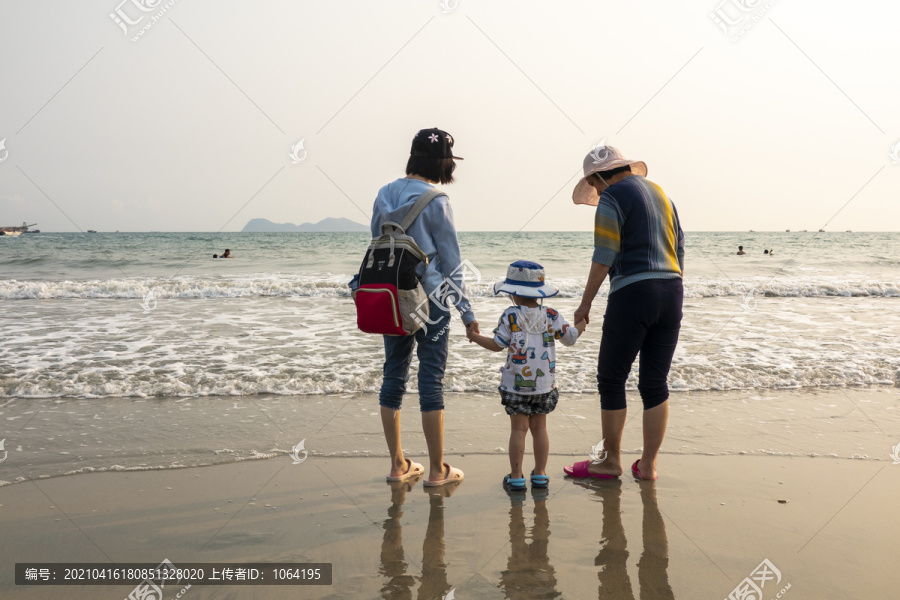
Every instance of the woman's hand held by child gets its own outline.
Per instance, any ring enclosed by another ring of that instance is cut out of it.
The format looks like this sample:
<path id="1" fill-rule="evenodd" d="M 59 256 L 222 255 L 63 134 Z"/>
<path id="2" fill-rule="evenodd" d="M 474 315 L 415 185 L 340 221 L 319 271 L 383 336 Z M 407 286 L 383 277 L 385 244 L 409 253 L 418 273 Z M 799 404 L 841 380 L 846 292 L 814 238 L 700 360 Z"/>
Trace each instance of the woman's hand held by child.
<path id="1" fill-rule="evenodd" d="M 587 324 L 590 320 L 589 313 L 591 309 L 591 305 L 583 302 L 576 310 L 574 314 L 574 320 L 576 323 L 576 327 L 579 322 L 583 321 Z"/>

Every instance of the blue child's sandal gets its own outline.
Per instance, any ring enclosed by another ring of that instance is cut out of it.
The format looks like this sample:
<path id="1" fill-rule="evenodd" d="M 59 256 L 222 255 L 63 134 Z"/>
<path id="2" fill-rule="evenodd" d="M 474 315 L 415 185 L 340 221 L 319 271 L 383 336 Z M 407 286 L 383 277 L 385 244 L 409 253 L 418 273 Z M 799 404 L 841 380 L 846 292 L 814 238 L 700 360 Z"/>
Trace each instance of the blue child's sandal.
<path id="1" fill-rule="evenodd" d="M 526 491 L 526 482 L 525 478 L 511 478 L 510 475 L 505 475 L 503 479 L 503 486 L 506 491 Z"/>
<path id="2" fill-rule="evenodd" d="M 549 477 L 546 475 L 535 475 L 533 470 L 530 477 L 533 488 L 547 488 L 549 485 Z"/>

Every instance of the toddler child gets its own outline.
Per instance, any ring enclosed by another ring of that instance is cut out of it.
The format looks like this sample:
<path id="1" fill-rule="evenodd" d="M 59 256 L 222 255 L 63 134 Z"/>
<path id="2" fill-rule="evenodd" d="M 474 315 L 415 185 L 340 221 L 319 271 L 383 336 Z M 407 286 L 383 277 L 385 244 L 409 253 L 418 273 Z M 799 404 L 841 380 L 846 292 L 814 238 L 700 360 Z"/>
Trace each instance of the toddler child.
<path id="1" fill-rule="evenodd" d="M 567 346 L 573 345 L 586 327 L 584 319 L 572 328 L 558 312 L 541 304 L 537 300 L 558 295 L 559 289 L 544 282 L 544 268 L 539 264 L 527 261 L 517 261 L 509 265 L 506 280 L 494 285 L 494 294 L 509 293 L 514 305 L 504 311 L 492 338 L 474 333 L 468 334 L 468 340 L 496 353 L 507 348 L 507 362 L 500 370 L 502 375 L 499 389 L 502 402 L 511 420 L 511 433 L 509 443 L 510 473 L 503 478 L 503 486 L 508 491 L 521 491 L 526 489 L 523 467 L 526 434 L 530 430 L 532 434 L 535 466 L 531 474 L 532 488 L 546 488 L 550 482 L 546 472 L 549 449 L 549 441 L 546 425 L 546 415 L 554 410 L 558 401 L 558 391 L 555 384 L 556 359 L 555 354 L 555 340 Z"/>

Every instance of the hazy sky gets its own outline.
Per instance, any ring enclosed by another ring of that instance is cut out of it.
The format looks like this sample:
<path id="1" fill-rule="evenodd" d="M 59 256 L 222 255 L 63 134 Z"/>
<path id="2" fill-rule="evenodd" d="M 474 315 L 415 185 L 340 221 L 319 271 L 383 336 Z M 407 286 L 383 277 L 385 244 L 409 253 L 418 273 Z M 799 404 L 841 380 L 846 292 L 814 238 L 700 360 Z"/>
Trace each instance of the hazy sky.
<path id="1" fill-rule="evenodd" d="M 900 2 L 693 0 L 686 2 L 444 0 L 357 1 L 103 0 L 6 2 L 0 2 L 0 141 L 0 226 L 36 221 L 43 230 L 201 231 L 238 230 L 252 217 L 299 223 L 339 216 L 366 223 L 378 188 L 403 174 L 413 133 L 433 125 L 450 131 L 462 157 L 455 184 L 447 186 L 460 230 L 591 230 L 593 209 L 571 205 L 571 194 L 584 155 L 602 140 L 649 165 L 649 175 L 674 199 L 686 230 L 817 229 L 827 222 L 830 230 L 900 230 L 900 167 L 888 155 L 900 139 L 900 77 L 898 41 Z M 292 165 L 291 148 L 303 138 L 306 159 Z M 738 41 L 728 38 L 709 15 L 717 12 L 732 38 L 745 29 Z M 161 11 L 166 11 L 136 42 L 131 39 Z"/>

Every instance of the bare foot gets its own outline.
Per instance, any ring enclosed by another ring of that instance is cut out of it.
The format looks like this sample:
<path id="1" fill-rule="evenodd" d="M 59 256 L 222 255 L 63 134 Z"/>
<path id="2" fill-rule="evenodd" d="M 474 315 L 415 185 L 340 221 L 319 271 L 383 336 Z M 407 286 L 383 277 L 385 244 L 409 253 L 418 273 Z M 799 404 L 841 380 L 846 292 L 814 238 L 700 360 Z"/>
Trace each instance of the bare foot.
<path id="1" fill-rule="evenodd" d="M 611 459 L 608 456 L 607 459 L 598 464 L 589 463 L 588 468 L 588 473 L 603 475 L 609 475 L 617 477 L 622 476 L 623 470 L 620 461 Z"/>
<path id="2" fill-rule="evenodd" d="M 637 463 L 637 468 L 641 475 L 640 479 L 645 480 L 657 480 L 658 478 L 656 466 L 656 461 L 652 461 L 641 459 Z"/>
<path id="3" fill-rule="evenodd" d="M 439 481 L 449 477 L 450 473 L 450 466 L 446 463 L 442 465 L 442 469 L 439 475 L 435 476 L 433 471 L 429 474 L 428 481 Z"/>
<path id="4" fill-rule="evenodd" d="M 389 475 L 391 477 L 399 477 L 406 474 L 411 467 L 412 469 L 411 461 L 408 462 L 407 459 L 403 459 L 403 461 L 399 465 L 395 464 L 393 465 Z"/>

